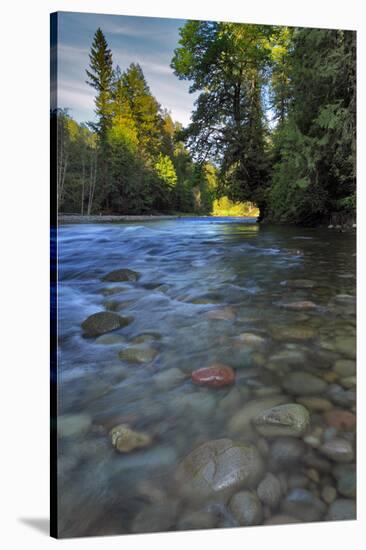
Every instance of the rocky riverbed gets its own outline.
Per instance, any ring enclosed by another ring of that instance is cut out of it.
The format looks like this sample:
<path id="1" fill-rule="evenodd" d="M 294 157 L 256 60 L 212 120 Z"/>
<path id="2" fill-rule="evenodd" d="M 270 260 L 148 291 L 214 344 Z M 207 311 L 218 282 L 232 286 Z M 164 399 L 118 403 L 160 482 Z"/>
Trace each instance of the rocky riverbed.
<path id="1" fill-rule="evenodd" d="M 59 228 L 59 284 L 58 457 L 59 527 L 61 536 L 99 535 L 356 519 L 356 324 L 355 235 L 337 234 L 325 230 L 259 226 L 251 220 L 195 218 L 154 221 L 144 224 L 65 225 Z"/>

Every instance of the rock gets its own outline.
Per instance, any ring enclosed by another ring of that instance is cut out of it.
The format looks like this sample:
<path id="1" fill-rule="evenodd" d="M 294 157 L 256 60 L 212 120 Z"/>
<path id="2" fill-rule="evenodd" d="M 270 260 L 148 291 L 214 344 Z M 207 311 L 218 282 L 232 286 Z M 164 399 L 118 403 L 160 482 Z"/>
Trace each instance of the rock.
<path id="1" fill-rule="evenodd" d="M 282 384 L 285 389 L 290 393 L 294 395 L 307 395 L 320 394 L 324 392 L 327 387 L 327 383 L 320 378 L 310 373 L 303 371 L 295 371 L 286 375 L 284 379 Z"/>
<path id="2" fill-rule="evenodd" d="M 236 316 L 236 315 L 235 311 L 230 306 L 212 310 L 205 313 L 205 317 L 211 320 L 221 320 L 230 321 L 235 320 Z"/>
<path id="3" fill-rule="evenodd" d="M 303 311 L 312 310 L 317 308 L 317 306 L 314 302 L 307 300 L 303 300 L 305 301 L 300 301 L 292 302 L 281 304 L 281 308 L 282 307 L 286 309 L 297 311 Z"/>
<path id="4" fill-rule="evenodd" d="M 131 529 L 133 533 L 147 533 L 168 531 L 173 527 L 176 519 L 178 507 L 177 503 L 173 501 L 159 504 L 150 504 L 142 509 L 133 520 Z"/>
<path id="5" fill-rule="evenodd" d="M 302 463 L 302 459 L 306 451 L 306 447 L 303 441 L 289 437 L 282 437 L 276 439 L 271 446 L 270 453 L 270 458 L 272 466 L 277 470 L 290 467 L 295 465 L 297 466 Z"/>
<path id="6" fill-rule="evenodd" d="M 323 431 L 325 431 L 320 426 L 316 426 L 310 433 L 307 433 L 303 439 L 306 444 L 313 448 L 319 448 L 322 442 Z"/>
<path id="7" fill-rule="evenodd" d="M 291 279 L 293 280 L 289 280 L 281 282 L 281 285 L 284 286 L 291 288 L 300 289 L 310 289 L 315 287 L 316 285 L 314 281 L 307 279 Z"/>
<path id="8" fill-rule="evenodd" d="M 285 349 L 280 352 L 274 354 L 270 356 L 269 361 L 275 364 L 281 364 L 295 366 L 299 366 L 303 365 L 306 359 L 304 352 L 301 350 Z"/>
<path id="9" fill-rule="evenodd" d="M 180 383 L 184 380 L 185 376 L 181 370 L 177 368 L 173 368 L 159 372 L 155 375 L 153 379 L 155 384 L 157 388 L 161 390 L 165 390 L 170 389 Z"/>
<path id="10" fill-rule="evenodd" d="M 151 332 L 147 332 L 149 333 L 142 333 L 132 338 L 131 342 L 134 344 L 140 344 L 151 343 L 156 341 L 160 339 L 161 337 L 159 333 Z"/>
<path id="11" fill-rule="evenodd" d="M 135 282 L 139 279 L 140 275 L 138 272 L 128 269 L 117 269 L 103 276 L 102 280 L 112 282 Z"/>
<path id="12" fill-rule="evenodd" d="M 153 348 L 141 347 L 130 347 L 122 350 L 118 353 L 118 357 L 122 360 L 131 363 L 147 363 L 153 361 L 158 354 L 157 350 Z"/>
<path id="13" fill-rule="evenodd" d="M 355 375 L 356 373 L 356 362 L 351 360 L 341 359 L 340 359 L 335 362 L 334 367 L 334 371 L 342 377 L 346 377 Z"/>
<path id="14" fill-rule="evenodd" d="M 57 430 L 58 436 L 62 438 L 67 437 L 76 437 L 85 435 L 89 430 L 91 426 L 91 417 L 83 412 L 79 414 L 68 414 L 62 415 L 57 418 Z"/>
<path id="15" fill-rule="evenodd" d="M 202 368 L 192 372 L 191 378 L 193 383 L 212 387 L 220 387 L 224 386 L 231 385 L 235 382 L 235 371 L 230 367 L 224 364 L 220 363 L 213 363 L 208 367 Z"/>
<path id="16" fill-rule="evenodd" d="M 306 473 L 307 473 L 307 477 L 308 477 L 310 481 L 315 482 L 313 483 L 318 484 L 320 480 L 320 476 L 317 470 L 313 468 L 309 468 Z"/>
<path id="17" fill-rule="evenodd" d="M 238 339 L 242 344 L 247 345 L 251 347 L 260 348 L 266 345 L 267 341 L 266 339 L 261 336 L 252 333 L 247 332 L 239 334 Z"/>
<path id="18" fill-rule="evenodd" d="M 194 501 L 206 501 L 212 499 L 216 501 L 226 501 L 232 494 L 241 489 L 254 487 L 263 475 L 264 463 L 257 449 L 253 445 L 233 441 L 229 439 L 219 439 L 206 442 L 202 444 L 185 457 L 176 470 L 175 478 L 179 493 L 183 496 Z"/>
<path id="19" fill-rule="evenodd" d="M 345 336 L 341 336 L 343 337 L 338 337 L 336 338 L 334 343 L 335 345 L 335 349 L 339 352 L 348 357 L 354 359 L 356 358 L 356 341 L 355 337 Z"/>
<path id="20" fill-rule="evenodd" d="M 356 498 L 356 488 L 357 484 L 356 477 L 356 468 L 354 464 L 339 464 L 334 467 L 332 472 L 337 481 L 337 489 L 340 494 L 345 497 L 352 498 Z"/>
<path id="21" fill-rule="evenodd" d="M 218 519 L 217 515 L 211 512 L 207 511 L 200 510 L 185 513 L 178 521 L 177 525 L 177 529 L 180 530 L 208 529 L 214 528 L 217 525 Z"/>
<path id="22" fill-rule="evenodd" d="M 355 428 L 356 422 L 356 416 L 351 412 L 346 410 L 338 409 L 334 409 L 325 412 L 324 416 L 326 423 L 330 426 L 340 430 L 351 430 Z"/>
<path id="23" fill-rule="evenodd" d="M 327 514 L 326 519 L 328 521 L 333 521 L 352 520 L 356 519 L 356 503 L 354 500 L 346 499 L 338 499 L 332 503 Z"/>
<path id="24" fill-rule="evenodd" d="M 271 508 L 275 508 L 278 506 L 281 496 L 281 485 L 277 477 L 270 473 L 269 472 L 259 484 L 257 488 L 257 494 L 262 503 L 267 506 Z"/>
<path id="25" fill-rule="evenodd" d="M 344 439 L 336 438 L 331 440 L 324 443 L 319 449 L 320 452 L 332 460 L 336 462 L 351 462 L 354 458 L 354 454 L 351 443 Z"/>
<path id="26" fill-rule="evenodd" d="M 229 413 L 238 409 L 238 408 L 243 401 L 243 397 L 240 391 L 237 387 L 233 387 L 220 401 L 219 405 L 219 409 L 225 413 Z"/>
<path id="27" fill-rule="evenodd" d="M 284 327 L 280 326 L 274 327 L 271 331 L 272 338 L 277 341 L 283 341 L 288 342 L 292 341 L 297 342 L 306 341 L 314 338 L 317 335 L 316 330 L 308 326 L 304 325 L 297 326 L 295 325 L 293 326 L 286 326 Z"/>
<path id="28" fill-rule="evenodd" d="M 305 489 L 292 489 L 281 503 L 281 510 L 285 513 L 293 516 L 304 522 L 312 522 L 321 520 L 327 511 L 327 507 L 324 502 L 323 502 L 309 491 Z"/>
<path id="29" fill-rule="evenodd" d="M 120 328 L 128 325 L 132 320 L 131 318 L 119 316 L 118 314 L 111 312 L 106 312 L 102 311 L 91 315 L 81 324 L 83 331 L 83 335 L 87 337 L 93 337 L 98 336 L 103 334 Z"/>
<path id="30" fill-rule="evenodd" d="M 117 294 L 126 290 L 126 288 L 124 287 L 106 287 L 101 290 L 101 292 L 104 296 L 108 296 L 112 295 Z"/>
<path id="31" fill-rule="evenodd" d="M 289 489 L 300 488 L 307 488 L 309 485 L 309 479 L 304 474 L 296 473 L 292 473 L 288 478 L 288 487 Z"/>
<path id="32" fill-rule="evenodd" d="M 322 489 L 321 496 L 325 503 L 329 505 L 335 501 L 337 496 L 337 491 L 333 486 L 327 485 Z"/>
<path id="33" fill-rule="evenodd" d="M 282 389 L 278 386 L 260 386 L 260 387 L 253 389 L 252 393 L 256 396 L 259 397 L 264 397 L 276 395 L 280 394 L 281 390 Z"/>
<path id="34" fill-rule="evenodd" d="M 175 395 L 171 401 L 171 409 L 173 414 L 186 415 L 193 415 L 199 418 L 202 416 L 206 416 L 212 413 L 217 403 L 212 394 L 208 393 L 195 393 L 186 394 L 186 393 Z"/>
<path id="35" fill-rule="evenodd" d="M 282 514 L 278 514 L 273 516 L 264 522 L 264 525 L 279 525 L 290 524 L 299 523 L 299 520 L 289 515 Z"/>
<path id="36" fill-rule="evenodd" d="M 298 404 L 284 404 L 266 410 L 262 412 L 254 418 L 252 422 L 259 433 L 266 437 L 277 437 L 281 436 L 296 437 L 300 437 L 306 430 L 310 422 L 310 415 L 306 408 Z"/>
<path id="37" fill-rule="evenodd" d="M 322 412 L 327 411 L 333 408 L 332 403 L 327 399 L 315 396 L 304 396 L 302 397 L 298 397 L 296 400 L 297 403 L 301 404 L 311 411 L 318 412 Z"/>
<path id="38" fill-rule="evenodd" d="M 349 377 L 345 377 L 340 379 L 340 383 L 344 388 L 349 389 L 353 389 L 356 387 L 357 381 L 357 380 L 356 376 L 351 376 Z"/>
<path id="39" fill-rule="evenodd" d="M 332 383 L 336 382 L 339 378 L 339 375 L 333 371 L 326 371 L 328 372 L 324 372 L 322 375 L 323 380 L 327 382 L 328 383 Z"/>
<path id="40" fill-rule="evenodd" d="M 229 508 L 235 518 L 240 526 L 247 526 L 258 525 L 262 522 L 263 516 L 262 507 L 258 498 L 254 493 L 247 491 L 242 491 L 235 494 L 231 499 L 229 503 Z"/>
<path id="41" fill-rule="evenodd" d="M 150 435 L 145 433 L 132 430 L 127 424 L 121 424 L 116 426 L 111 430 L 109 434 L 111 438 L 112 445 L 121 453 L 128 453 L 134 450 L 148 446 L 152 444 L 152 439 Z"/>
<path id="42" fill-rule="evenodd" d="M 339 406 L 348 408 L 356 403 L 356 392 L 353 390 L 345 390 L 337 384 L 332 384 L 328 389 L 328 395 L 331 400 L 334 404 Z"/>
<path id="43" fill-rule="evenodd" d="M 241 433 L 250 427 L 251 420 L 261 412 L 270 408 L 287 402 L 289 397 L 282 395 L 273 396 L 252 400 L 245 404 L 230 420 L 228 426 L 230 433 Z"/>
<path id="44" fill-rule="evenodd" d="M 126 337 L 122 335 L 118 334 L 104 334 L 96 338 L 95 342 L 96 344 L 105 345 L 113 345 L 122 344 L 126 343 Z"/>

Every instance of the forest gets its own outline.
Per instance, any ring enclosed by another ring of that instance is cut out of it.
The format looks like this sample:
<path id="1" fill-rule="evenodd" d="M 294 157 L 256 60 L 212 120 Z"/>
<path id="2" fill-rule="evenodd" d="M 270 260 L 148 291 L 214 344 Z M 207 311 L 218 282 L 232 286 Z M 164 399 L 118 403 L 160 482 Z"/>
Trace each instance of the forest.
<path id="1" fill-rule="evenodd" d="M 356 207 L 356 32 L 350 31 L 199 21 L 187 21 L 181 29 L 179 41 L 172 55 L 171 67 L 178 78 L 190 82 L 190 92 L 199 92 L 189 125 L 183 128 L 152 94 L 141 67 L 133 62 L 123 70 L 114 63 L 113 54 L 101 29 L 96 30 L 90 52 L 90 63 L 84 76 L 95 93 L 95 122 L 77 123 L 64 107 L 51 112 L 51 123 L 57 124 L 57 193 L 59 212 L 86 214 L 130 214 L 182 213 L 206 215 L 254 215 L 267 222 L 312 225 L 328 223 L 330 219 L 354 220 Z"/>

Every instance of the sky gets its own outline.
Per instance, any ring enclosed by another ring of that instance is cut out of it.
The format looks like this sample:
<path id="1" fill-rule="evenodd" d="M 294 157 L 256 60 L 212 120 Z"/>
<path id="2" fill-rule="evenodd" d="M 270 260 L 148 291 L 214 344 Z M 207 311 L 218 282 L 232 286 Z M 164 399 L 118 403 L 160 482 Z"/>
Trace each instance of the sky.
<path id="1" fill-rule="evenodd" d="M 185 22 L 184 20 L 126 16 L 60 12 L 58 20 L 58 108 L 69 108 L 69 114 L 79 122 L 94 121 L 94 105 L 93 101 L 95 90 L 87 84 L 85 70 L 89 64 L 89 53 L 94 34 L 97 28 L 101 28 L 112 51 L 114 66 L 119 65 L 123 72 L 132 62 L 140 64 L 151 91 L 161 105 L 169 110 L 173 119 L 180 122 L 185 126 L 189 123 L 194 101 L 198 94 L 188 94 L 189 82 L 179 80 L 169 66 L 179 38 L 179 29 Z"/>

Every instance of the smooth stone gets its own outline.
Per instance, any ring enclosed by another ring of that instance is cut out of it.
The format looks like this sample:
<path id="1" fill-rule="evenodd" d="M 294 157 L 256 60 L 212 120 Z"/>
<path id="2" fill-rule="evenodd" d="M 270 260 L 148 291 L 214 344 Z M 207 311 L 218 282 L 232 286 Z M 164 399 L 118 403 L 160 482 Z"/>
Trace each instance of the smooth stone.
<path id="1" fill-rule="evenodd" d="M 303 311 L 312 310 L 317 308 L 317 305 L 313 302 L 309 300 L 305 300 L 301 301 L 292 302 L 281 304 L 282 305 L 280 306 L 286 309 L 297 311 Z"/>
<path id="2" fill-rule="evenodd" d="M 240 406 L 244 399 L 240 391 L 237 387 L 233 387 L 220 401 L 219 408 L 222 412 L 229 413 L 236 410 Z"/>
<path id="3" fill-rule="evenodd" d="M 175 395 L 171 402 L 171 409 L 174 414 L 189 415 L 193 415 L 199 418 L 202 416 L 206 416 L 212 413 L 217 403 L 212 394 L 206 393 L 190 393 L 188 394 L 181 394 Z"/>
<path id="4" fill-rule="evenodd" d="M 355 427 L 356 423 L 356 416 L 351 412 L 347 410 L 337 409 L 332 409 L 324 413 L 324 418 L 329 427 L 330 426 L 340 430 L 351 430 Z"/>
<path id="5" fill-rule="evenodd" d="M 134 344 L 142 344 L 155 342 L 161 338 L 159 333 L 149 332 L 147 333 L 142 333 L 132 338 L 131 341 Z"/>
<path id="6" fill-rule="evenodd" d="M 284 286 L 297 289 L 310 289 L 315 287 L 316 283 L 313 281 L 309 279 L 289 279 L 291 280 L 287 280 L 280 283 L 283 287 Z"/>
<path id="7" fill-rule="evenodd" d="M 352 376 L 356 374 L 356 362 L 351 360 L 342 359 L 338 359 L 335 363 L 333 369 L 334 367 L 334 371 L 338 373 L 341 377 L 345 377 Z"/>
<path id="8" fill-rule="evenodd" d="M 177 529 L 181 530 L 210 529 L 216 527 L 218 520 L 217 514 L 207 511 L 202 511 L 194 511 L 188 512 L 181 516 L 177 523 Z"/>
<path id="9" fill-rule="evenodd" d="M 161 390 L 166 390 L 178 385 L 185 379 L 185 375 L 180 369 L 176 368 L 172 368 L 167 370 L 159 372 L 154 376 L 153 380 L 157 388 Z"/>
<path id="10" fill-rule="evenodd" d="M 254 493 L 247 491 L 242 491 L 237 493 L 230 499 L 229 508 L 237 522 L 241 526 L 247 526 L 258 525 L 262 522 L 263 516 L 262 506 L 259 499 Z"/>
<path id="11" fill-rule="evenodd" d="M 332 403 L 327 399 L 315 396 L 303 396 L 296 398 L 296 402 L 304 406 L 311 411 L 318 412 L 324 412 L 329 410 L 333 408 Z"/>
<path id="12" fill-rule="evenodd" d="M 306 451 L 306 446 L 303 441 L 290 437 L 282 437 L 276 439 L 271 446 L 270 451 L 270 459 L 272 464 L 275 469 L 280 469 L 302 464 L 302 459 Z"/>
<path id="13" fill-rule="evenodd" d="M 295 326 L 289 326 L 283 327 L 279 326 L 272 329 L 271 334 L 272 338 L 277 341 L 292 341 L 297 342 L 306 341 L 312 339 L 317 335 L 316 330 L 308 326 Z"/>
<path id="14" fill-rule="evenodd" d="M 300 520 L 306 522 L 312 522 L 321 520 L 325 514 L 327 510 L 326 504 L 306 489 L 299 489 L 292 489 L 281 503 L 281 508 L 282 512 L 293 515 Z"/>
<path id="15" fill-rule="evenodd" d="M 323 488 L 321 492 L 321 496 L 325 503 L 329 505 L 333 503 L 336 500 L 337 496 L 337 490 L 332 486 L 328 485 Z"/>
<path id="16" fill-rule="evenodd" d="M 96 338 L 95 342 L 96 344 L 105 345 L 113 345 L 122 344 L 126 343 L 126 337 L 122 335 L 118 334 L 104 334 Z"/>
<path id="17" fill-rule="evenodd" d="M 335 345 L 335 349 L 339 352 L 353 359 L 357 358 L 356 357 L 356 339 L 353 337 L 347 336 L 343 336 L 345 337 L 338 337 L 336 338 L 334 343 Z"/>
<path id="18" fill-rule="evenodd" d="M 282 395 L 273 396 L 252 400 L 245 404 L 238 412 L 233 415 L 228 424 L 229 431 L 232 433 L 241 433 L 250 427 L 251 422 L 259 413 L 272 407 L 286 403 L 289 397 Z"/>
<path id="19" fill-rule="evenodd" d="M 281 485 L 277 477 L 270 473 L 269 472 L 259 484 L 257 488 L 257 494 L 260 500 L 263 504 L 272 508 L 276 508 L 278 505 L 281 498 Z"/>
<path id="20" fill-rule="evenodd" d="M 202 444 L 185 457 L 176 470 L 175 478 L 178 490 L 182 496 L 194 501 L 206 501 L 212 499 L 216 501 L 227 501 L 231 495 L 241 489 L 254 487 L 262 477 L 264 469 L 264 463 L 257 449 L 252 445 L 234 441 L 229 439 L 219 439 L 206 442 Z"/>
<path id="21" fill-rule="evenodd" d="M 311 432 L 306 434 L 303 439 L 306 444 L 314 448 L 319 448 L 322 442 L 323 431 L 324 431 L 320 426 L 316 426 Z"/>
<path id="22" fill-rule="evenodd" d="M 294 366 L 299 366 L 303 365 L 306 359 L 303 351 L 297 350 L 287 349 L 274 354 L 269 357 L 269 361 L 272 363 L 276 363 Z"/>
<path id="23" fill-rule="evenodd" d="M 290 393 L 296 395 L 308 395 L 319 394 L 325 391 L 328 386 L 326 382 L 320 378 L 310 373 L 303 371 L 297 371 L 287 374 L 285 377 L 282 384 L 285 389 Z"/>
<path id="24" fill-rule="evenodd" d="M 89 430 L 91 426 L 91 417 L 87 414 L 82 413 L 78 414 L 68 414 L 62 415 L 57 418 L 57 432 L 59 437 L 76 437 L 85 435 Z"/>
<path id="25" fill-rule="evenodd" d="M 333 521 L 352 520 L 356 519 L 357 515 L 356 508 L 356 501 L 349 499 L 338 499 L 332 503 L 327 514 L 326 519 L 328 521 Z"/>
<path id="26" fill-rule="evenodd" d="M 149 434 L 132 430 L 127 424 L 121 424 L 116 426 L 111 430 L 109 434 L 111 438 L 112 445 L 121 453 L 128 453 L 134 450 L 149 446 L 152 442 L 152 438 Z"/>
<path id="27" fill-rule="evenodd" d="M 270 396 L 277 395 L 281 392 L 281 388 L 278 386 L 262 386 L 254 389 L 252 393 L 256 396 L 259 397 L 265 397 Z"/>
<path id="28" fill-rule="evenodd" d="M 309 485 L 309 480 L 307 476 L 303 474 L 297 473 L 292 473 L 288 478 L 288 487 L 289 489 L 300 488 L 307 488 Z"/>
<path id="29" fill-rule="evenodd" d="M 247 345 L 251 347 L 258 347 L 260 348 L 266 345 L 267 341 L 266 339 L 261 336 L 252 333 L 246 332 L 245 333 L 241 333 L 237 338 L 242 344 Z"/>
<path id="30" fill-rule="evenodd" d="M 351 376 L 349 377 L 342 378 L 340 379 L 340 383 L 344 388 L 349 389 L 353 389 L 355 388 L 357 383 L 357 379 L 356 376 Z"/>
<path id="31" fill-rule="evenodd" d="M 354 454 L 351 443 L 344 439 L 336 438 L 331 440 L 324 443 L 319 449 L 320 452 L 332 460 L 336 462 L 351 462 L 354 458 Z"/>
<path id="32" fill-rule="evenodd" d="M 293 517 L 293 516 L 282 514 L 278 514 L 271 517 L 263 523 L 265 524 L 263 525 L 279 525 L 292 524 L 299 523 L 299 519 Z"/>
<path id="33" fill-rule="evenodd" d="M 134 453 L 128 453 L 121 457 L 116 464 L 116 469 L 115 471 L 118 480 L 121 475 L 127 473 L 136 476 L 137 470 L 140 477 L 144 475 L 151 470 L 161 470 L 166 472 L 167 468 L 171 468 L 177 461 L 177 453 L 174 448 L 166 445 L 161 445 L 161 446 L 149 448 L 143 448 Z"/>
<path id="34" fill-rule="evenodd" d="M 127 317 L 123 317 L 115 313 L 111 312 L 106 312 L 102 311 L 91 315 L 81 324 L 83 331 L 83 335 L 87 337 L 95 337 L 128 325 L 133 320 Z"/>
<path id="35" fill-rule="evenodd" d="M 119 351 L 118 356 L 120 360 L 132 363 L 147 363 L 153 361 L 158 354 L 157 350 L 152 348 L 136 347 L 130 347 Z"/>
<path id="36" fill-rule="evenodd" d="M 218 309 L 216 309 L 212 310 L 205 313 L 205 317 L 208 319 L 213 320 L 221 320 L 230 321 L 235 320 L 236 316 L 236 315 L 235 311 L 230 306 Z"/>
<path id="37" fill-rule="evenodd" d="M 102 280 L 106 281 L 115 282 L 136 282 L 141 275 L 137 272 L 126 268 L 124 269 L 120 269 L 114 270 L 103 276 Z"/>
<path id="38" fill-rule="evenodd" d="M 356 392 L 353 390 L 346 390 L 337 384 L 332 384 L 328 389 L 328 396 L 334 404 L 343 407 L 350 407 L 356 403 Z"/>
<path id="39" fill-rule="evenodd" d="M 337 481 L 337 489 L 340 494 L 345 497 L 352 498 L 356 498 L 357 483 L 356 474 L 356 468 L 354 464 L 339 464 L 333 468 L 332 472 Z"/>
<path id="40" fill-rule="evenodd" d="M 174 526 L 178 510 L 178 506 L 176 502 L 173 501 L 159 504 L 150 504 L 142 509 L 133 520 L 131 529 L 133 533 L 143 533 L 162 532 L 169 531 Z"/>
<path id="41" fill-rule="evenodd" d="M 283 404 L 269 409 L 262 412 L 254 418 L 252 422 L 259 433 L 264 436 L 269 437 L 277 437 L 281 436 L 296 437 L 303 435 L 310 423 L 310 416 L 308 410 L 300 404 Z"/>
<path id="42" fill-rule="evenodd" d="M 205 367 L 192 372 L 191 379 L 194 384 L 203 385 L 211 387 L 220 387 L 234 384 L 235 380 L 235 371 L 230 367 L 224 364 L 220 363 L 212 363 L 209 367 Z"/>
<path id="43" fill-rule="evenodd" d="M 124 287 L 106 287 L 101 290 L 101 293 L 105 296 L 107 296 L 117 294 L 126 290 L 126 288 Z"/>

